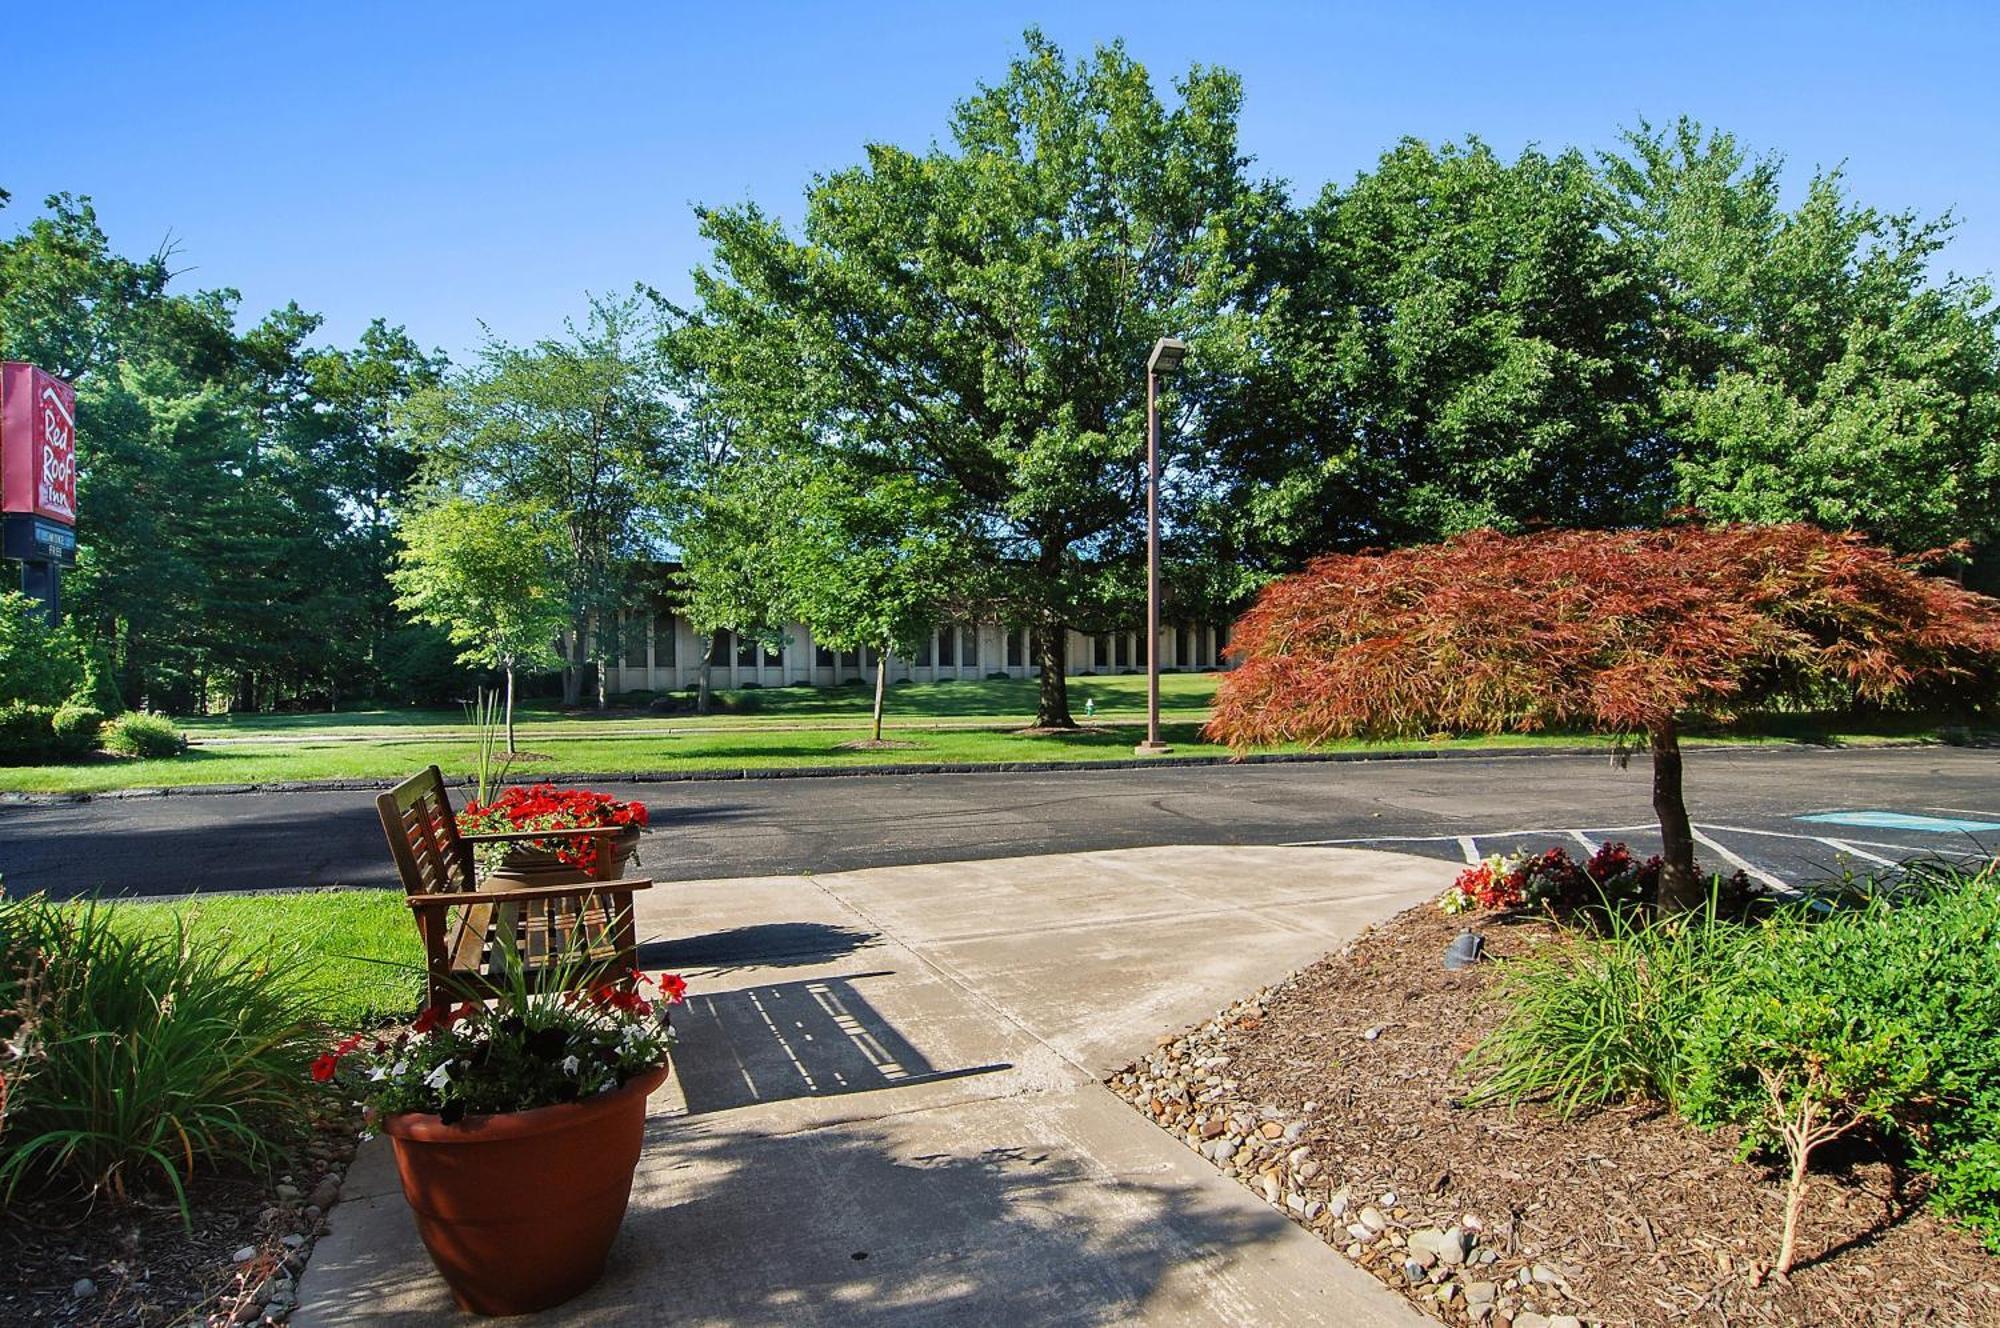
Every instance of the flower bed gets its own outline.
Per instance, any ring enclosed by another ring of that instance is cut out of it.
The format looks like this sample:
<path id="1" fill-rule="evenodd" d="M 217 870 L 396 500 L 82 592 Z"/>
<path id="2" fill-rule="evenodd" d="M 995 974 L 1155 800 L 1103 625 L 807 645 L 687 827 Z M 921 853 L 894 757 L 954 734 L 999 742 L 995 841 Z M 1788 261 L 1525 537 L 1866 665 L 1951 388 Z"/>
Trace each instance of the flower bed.
<path id="1" fill-rule="evenodd" d="M 1504 1027 L 1517 1005 L 1503 974 L 1615 945 L 1616 937 L 1566 929 L 1525 907 L 1495 914 L 1482 924 L 1495 962 L 1448 972 L 1440 959 L 1464 921 L 1421 906 L 1159 1048 L 1108 1080 L 1113 1091 L 1391 1287 L 1446 1322 L 1492 1328 L 1560 1323 L 1679 1324 L 2000 1323 L 2000 1266 L 1973 1235 L 1933 1214 L 1934 1203 L 1971 1213 L 1963 1193 L 1976 1187 L 1981 1145 L 1958 1131 L 1928 1127 L 1915 1152 L 1897 1137 L 1859 1129 L 1816 1155 L 1796 1233 L 1801 1259 L 1787 1278 L 1772 1269 L 1787 1211 L 1783 1155 L 1742 1153 L 1760 1139 L 1757 1077 L 1736 1072 L 1744 1042 L 1721 1040 L 1719 1113 L 1697 1129 L 1649 1091 L 1614 1091 L 1575 1111 L 1534 1092 L 1516 1106 L 1468 1104 L 1493 1067 L 1467 1059 Z M 1944 1003 L 1984 1000 L 1978 982 L 1917 982 L 1899 965 L 1882 972 L 1876 998 L 1914 989 L 1937 1008 L 1938 1037 L 1951 1039 L 1952 1093 L 1970 1094 L 1976 1047 L 1967 1013 L 1947 1014 Z M 1908 934 L 1951 934 L 1942 904 L 1934 917 L 1912 913 Z M 1926 1152 L 1954 1147 L 1954 1169 L 1931 1174 Z M 1979 951 L 1969 946 L 1931 946 L 1932 961 Z M 1824 946 L 1843 939 L 1830 927 L 1818 933 Z"/>

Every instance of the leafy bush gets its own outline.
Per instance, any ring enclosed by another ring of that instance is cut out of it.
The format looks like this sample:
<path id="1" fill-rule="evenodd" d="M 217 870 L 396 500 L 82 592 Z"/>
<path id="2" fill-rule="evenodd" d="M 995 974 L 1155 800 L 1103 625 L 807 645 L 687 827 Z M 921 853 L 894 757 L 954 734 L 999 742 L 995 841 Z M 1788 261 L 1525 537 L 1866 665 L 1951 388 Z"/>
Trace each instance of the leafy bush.
<path id="1" fill-rule="evenodd" d="M 165 1184 L 184 1204 L 186 1179 L 201 1165 L 265 1162 L 303 1109 L 297 1066 L 313 1032 L 296 977 L 304 959 L 297 951 L 233 954 L 222 947 L 193 945 L 184 929 L 148 934 L 114 927 L 110 906 L 56 904 L 40 897 L 0 902 L 0 988 L 6 1040 L 24 1049 L 26 1070 L 13 1085 L 0 1144 L 0 1178 L 10 1191 L 24 1182 L 63 1185 L 123 1199 L 152 1183 Z"/>
<path id="2" fill-rule="evenodd" d="M 143 711 L 133 711 L 120 716 L 106 725 L 103 731 L 103 744 L 106 750 L 121 755 L 148 758 L 165 758 L 179 755 L 187 749 L 187 739 L 165 716 Z"/>
<path id="3" fill-rule="evenodd" d="M 50 707 L 58 706 L 86 687 L 90 681 L 83 651 L 74 635 L 63 627 L 51 627 L 42 619 L 40 602 L 17 591 L 0 591 L 0 703 L 17 702 Z"/>
<path id="4" fill-rule="evenodd" d="M 53 707 L 17 701 L 0 704 L 0 765 L 34 764 L 57 759 L 61 753 L 53 723 L 56 712 Z"/>
<path id="5" fill-rule="evenodd" d="M 102 728 L 106 721 L 106 713 L 89 704 L 73 701 L 57 709 L 51 718 L 51 724 L 56 744 L 63 756 L 72 758 L 86 755 L 95 749 Z"/>
<path id="6" fill-rule="evenodd" d="M 1746 946 L 1736 979 L 1709 993 L 1687 1031 L 1686 1046 L 1689 1072 L 1677 1104 L 1688 1119 L 1703 1126 L 1733 1125 L 1741 1128 L 1744 1154 L 1782 1149 L 1789 1164 L 1783 1233 L 1773 1270 L 1788 1275 L 1795 1261 L 1797 1228 L 1812 1154 L 1818 1148 L 1866 1125 L 1888 1125 L 1912 1110 L 1934 1071 L 1934 1050 L 1902 1011 L 1850 1000 L 1841 989 L 1847 965 L 1835 952 L 1852 927 L 1782 928 L 1781 942 Z"/>

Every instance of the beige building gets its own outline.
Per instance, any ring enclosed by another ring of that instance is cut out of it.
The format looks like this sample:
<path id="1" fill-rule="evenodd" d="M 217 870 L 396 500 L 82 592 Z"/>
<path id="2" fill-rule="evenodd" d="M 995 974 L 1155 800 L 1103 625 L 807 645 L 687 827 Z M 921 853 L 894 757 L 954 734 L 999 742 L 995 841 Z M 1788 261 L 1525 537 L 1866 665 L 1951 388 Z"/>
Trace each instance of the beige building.
<path id="1" fill-rule="evenodd" d="M 872 651 L 837 652 L 816 644 L 802 624 L 789 624 L 776 650 L 734 633 L 720 633 L 712 665 L 711 686 L 718 688 L 803 684 L 827 686 L 874 677 Z M 606 680 L 609 692 L 671 691 L 696 685 L 702 658 L 702 640 L 684 619 L 667 611 L 629 613 L 620 619 L 618 653 Z M 964 623 L 935 630 L 917 659 L 889 658 L 889 680 L 981 679 L 996 674 L 1026 678 L 1036 674 L 1027 628 L 1008 629 L 996 623 Z M 1071 675 L 1114 674 L 1144 671 L 1143 631 L 1127 631 L 1091 635 L 1068 632 L 1066 671 Z M 1215 626 L 1166 626 L 1161 633 L 1161 668 L 1170 671 L 1192 671 L 1219 667 L 1225 638 Z"/>

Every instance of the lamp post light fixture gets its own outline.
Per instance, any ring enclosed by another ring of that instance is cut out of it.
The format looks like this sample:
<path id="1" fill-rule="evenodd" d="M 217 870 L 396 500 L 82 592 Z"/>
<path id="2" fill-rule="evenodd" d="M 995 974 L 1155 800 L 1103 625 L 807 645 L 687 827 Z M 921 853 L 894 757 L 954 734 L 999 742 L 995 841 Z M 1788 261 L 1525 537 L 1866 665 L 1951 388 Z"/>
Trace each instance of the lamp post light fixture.
<path id="1" fill-rule="evenodd" d="M 1146 739 L 1134 749 L 1137 755 L 1165 754 L 1171 750 L 1161 739 L 1159 713 L 1160 567 L 1159 534 L 1159 427 L 1157 397 L 1159 377 L 1176 372 L 1187 352 L 1186 344 L 1175 337 L 1159 337 L 1147 361 L 1146 390 L 1147 422 L 1147 549 L 1148 571 L 1147 642 L 1148 710 Z"/>

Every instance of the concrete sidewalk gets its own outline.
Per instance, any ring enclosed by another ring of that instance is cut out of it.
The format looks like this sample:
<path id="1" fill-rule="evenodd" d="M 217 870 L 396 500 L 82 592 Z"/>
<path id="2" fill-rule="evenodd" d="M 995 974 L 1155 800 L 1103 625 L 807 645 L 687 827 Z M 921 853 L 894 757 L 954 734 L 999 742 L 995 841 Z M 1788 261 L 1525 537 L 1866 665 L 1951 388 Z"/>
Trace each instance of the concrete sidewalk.
<path id="1" fill-rule="evenodd" d="M 1197 1021 L 1449 883 L 1451 863 L 1344 849 L 1162 848 L 868 870 L 842 874 L 673 884 L 641 895 L 645 966 L 682 972 L 690 983 L 674 1077 L 657 1097 L 626 1223 L 604 1281 L 578 1300 L 529 1322 L 608 1325 L 641 1321 L 696 1325 L 1075 1323 L 1417 1325 L 1432 1323 L 1125 1105 L 1097 1081 L 1167 1032 Z M 365 1147 L 301 1284 L 300 1328 L 462 1322 L 417 1241 L 383 1142 Z"/>

